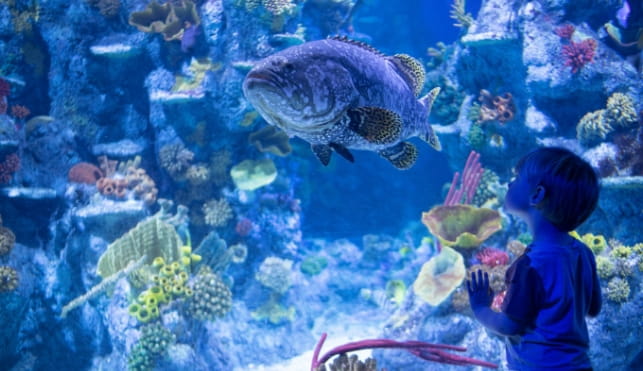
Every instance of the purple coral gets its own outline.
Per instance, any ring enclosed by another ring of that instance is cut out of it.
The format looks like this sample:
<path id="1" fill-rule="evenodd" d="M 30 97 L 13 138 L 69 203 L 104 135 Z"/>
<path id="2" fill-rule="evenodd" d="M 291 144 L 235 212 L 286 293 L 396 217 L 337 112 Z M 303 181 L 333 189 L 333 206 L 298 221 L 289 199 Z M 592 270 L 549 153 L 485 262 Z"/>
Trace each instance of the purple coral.
<path id="1" fill-rule="evenodd" d="M 345 344 L 334 348 L 327 352 L 320 359 L 319 355 L 321 348 L 326 338 L 327 334 L 323 333 L 314 350 L 313 358 L 311 364 L 311 371 L 315 371 L 332 357 L 336 355 L 358 350 L 379 348 L 400 349 L 404 349 L 416 356 L 425 360 L 441 363 L 457 365 L 474 365 L 497 369 L 497 365 L 492 363 L 446 352 L 444 350 L 466 351 L 465 347 L 442 344 L 434 344 L 413 340 L 401 342 L 387 339 L 369 339 Z"/>

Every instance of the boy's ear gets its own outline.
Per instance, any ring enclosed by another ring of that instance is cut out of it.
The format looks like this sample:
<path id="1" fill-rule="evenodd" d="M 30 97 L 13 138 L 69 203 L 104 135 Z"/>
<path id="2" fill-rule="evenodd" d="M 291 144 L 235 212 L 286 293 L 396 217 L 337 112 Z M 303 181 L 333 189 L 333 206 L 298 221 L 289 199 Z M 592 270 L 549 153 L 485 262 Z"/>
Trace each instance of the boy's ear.
<path id="1" fill-rule="evenodd" d="M 544 200 L 546 193 L 545 187 L 541 185 L 538 185 L 534 190 L 531 195 L 530 198 L 530 203 L 533 207 L 534 206 L 539 204 Z"/>

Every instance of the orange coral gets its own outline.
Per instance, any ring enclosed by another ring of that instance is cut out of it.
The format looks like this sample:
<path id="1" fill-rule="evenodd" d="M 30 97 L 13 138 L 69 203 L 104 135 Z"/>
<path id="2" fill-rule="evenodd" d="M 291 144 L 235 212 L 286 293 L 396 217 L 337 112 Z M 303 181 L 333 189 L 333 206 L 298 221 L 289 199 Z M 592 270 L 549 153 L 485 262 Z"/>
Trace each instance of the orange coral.
<path id="1" fill-rule="evenodd" d="M 124 198 L 126 195 L 128 182 L 124 179 L 120 179 L 108 178 L 104 177 L 99 179 L 96 183 L 97 188 L 100 193 L 107 196 L 113 196 L 119 198 Z"/>
<path id="2" fill-rule="evenodd" d="M 99 179 L 103 177 L 103 174 L 101 170 L 93 164 L 85 162 L 80 162 L 72 166 L 68 173 L 68 181 L 76 183 L 95 184 Z"/>
<path id="3" fill-rule="evenodd" d="M 484 122 L 497 120 L 502 124 L 513 120 L 516 110 L 512 94 L 507 92 L 501 96 L 494 96 L 489 91 L 482 89 L 477 101 L 481 102 L 480 114 L 478 122 L 482 123 Z"/>

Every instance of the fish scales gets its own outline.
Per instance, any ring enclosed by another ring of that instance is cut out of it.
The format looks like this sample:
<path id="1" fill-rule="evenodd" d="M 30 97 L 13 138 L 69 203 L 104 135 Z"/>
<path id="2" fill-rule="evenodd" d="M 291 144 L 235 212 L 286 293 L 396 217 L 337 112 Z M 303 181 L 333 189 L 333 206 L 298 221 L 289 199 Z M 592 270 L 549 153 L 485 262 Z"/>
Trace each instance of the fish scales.
<path id="1" fill-rule="evenodd" d="M 244 94 L 267 122 L 282 129 L 290 136 L 295 136 L 311 143 L 313 149 L 328 145 L 345 157 L 350 158 L 349 149 L 376 151 L 388 158 L 385 153 L 394 153 L 403 149 L 397 145 L 406 139 L 415 136 L 434 136 L 427 119 L 430 107 L 417 100 L 413 86 L 395 58 L 386 56 L 368 47 L 347 40 L 327 39 L 301 44 L 274 54 L 260 61 L 248 74 L 244 83 Z"/>

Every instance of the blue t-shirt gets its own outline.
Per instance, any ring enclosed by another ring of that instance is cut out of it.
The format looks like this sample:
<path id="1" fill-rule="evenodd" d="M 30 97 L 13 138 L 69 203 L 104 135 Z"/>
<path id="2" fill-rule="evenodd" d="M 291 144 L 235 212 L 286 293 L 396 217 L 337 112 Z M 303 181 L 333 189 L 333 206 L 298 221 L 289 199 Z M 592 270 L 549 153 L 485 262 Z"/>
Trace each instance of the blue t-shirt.
<path id="1" fill-rule="evenodd" d="M 501 310 L 512 319 L 525 325 L 526 332 L 517 336 L 506 337 L 508 367 L 513 370 L 576 370 L 590 368 L 591 364 L 588 355 L 589 341 L 585 315 L 596 316 L 601 308 L 601 295 L 593 252 L 579 241 L 575 239 L 570 245 L 557 246 L 532 244 L 509 268 L 506 275 L 507 291 Z"/>

